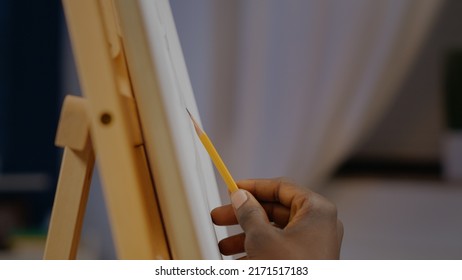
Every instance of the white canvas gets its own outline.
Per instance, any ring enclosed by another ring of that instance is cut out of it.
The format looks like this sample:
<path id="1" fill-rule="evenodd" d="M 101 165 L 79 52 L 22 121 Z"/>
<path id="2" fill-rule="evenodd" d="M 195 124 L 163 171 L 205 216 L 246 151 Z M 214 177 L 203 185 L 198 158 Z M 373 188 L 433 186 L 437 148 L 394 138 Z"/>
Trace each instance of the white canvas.
<path id="1" fill-rule="evenodd" d="M 225 237 L 225 229 L 213 227 L 210 216 L 210 210 L 221 204 L 216 181 L 210 159 L 195 133 L 194 129 L 187 113 L 186 108 L 201 122 L 181 49 L 169 3 L 165 0 L 159 1 L 142 0 L 132 1 L 121 1 L 116 2 L 130 74 L 138 107 L 150 168 L 153 174 L 165 227 L 173 257 L 177 259 L 188 259 L 193 258 L 216 259 L 222 258 L 217 246 L 217 238 Z"/>

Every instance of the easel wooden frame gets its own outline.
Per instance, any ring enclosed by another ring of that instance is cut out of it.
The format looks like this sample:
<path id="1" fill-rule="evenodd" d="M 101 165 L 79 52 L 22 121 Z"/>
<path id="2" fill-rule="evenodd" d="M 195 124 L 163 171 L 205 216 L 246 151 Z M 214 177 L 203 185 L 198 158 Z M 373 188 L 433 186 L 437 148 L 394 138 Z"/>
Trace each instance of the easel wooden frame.
<path id="1" fill-rule="evenodd" d="M 71 259 L 76 257 L 80 232 L 94 159 L 93 146 L 99 162 L 99 168 L 103 179 L 104 191 L 118 257 L 122 259 L 170 259 L 171 256 L 147 160 L 135 102 L 115 11 L 111 0 L 63 0 L 64 7 L 83 93 L 85 100 L 68 98 L 63 110 L 57 135 L 57 145 L 66 146 L 51 219 L 44 259 Z"/>

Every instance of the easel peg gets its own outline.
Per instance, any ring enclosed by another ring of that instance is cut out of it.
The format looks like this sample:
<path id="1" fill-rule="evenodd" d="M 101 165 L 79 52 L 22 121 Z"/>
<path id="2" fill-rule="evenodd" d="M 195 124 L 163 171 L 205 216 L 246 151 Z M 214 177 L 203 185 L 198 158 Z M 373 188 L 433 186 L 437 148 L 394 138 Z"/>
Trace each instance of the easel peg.
<path id="1" fill-rule="evenodd" d="M 63 103 L 59 122 L 55 140 L 55 145 L 62 148 L 67 147 L 74 150 L 81 151 L 85 148 L 88 137 L 89 139 L 90 127 L 90 122 L 87 111 L 87 101 L 81 97 L 71 95 L 67 95 Z"/>

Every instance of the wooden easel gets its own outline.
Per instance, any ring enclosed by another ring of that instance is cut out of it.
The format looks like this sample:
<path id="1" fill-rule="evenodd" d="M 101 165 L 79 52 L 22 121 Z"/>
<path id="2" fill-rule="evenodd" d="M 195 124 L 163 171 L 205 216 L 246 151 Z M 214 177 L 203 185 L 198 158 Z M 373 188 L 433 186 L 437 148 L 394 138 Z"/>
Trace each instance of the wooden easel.
<path id="1" fill-rule="evenodd" d="M 135 101 L 132 94 L 132 88 L 114 7 L 111 0 L 64 0 L 63 2 L 84 98 L 67 96 L 62 111 L 55 144 L 65 148 L 50 224 L 44 259 L 72 259 L 76 257 L 82 223 L 96 154 L 103 183 L 103 189 L 118 257 L 122 259 L 170 259 L 171 257 L 154 187 L 154 183 L 149 169 Z"/>

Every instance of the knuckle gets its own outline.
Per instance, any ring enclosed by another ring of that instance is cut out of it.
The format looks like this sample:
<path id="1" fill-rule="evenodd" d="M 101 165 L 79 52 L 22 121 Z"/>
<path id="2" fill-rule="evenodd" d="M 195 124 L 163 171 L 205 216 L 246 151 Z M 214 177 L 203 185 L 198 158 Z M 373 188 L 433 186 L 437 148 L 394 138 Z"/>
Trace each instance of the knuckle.
<path id="1" fill-rule="evenodd" d="M 313 202 L 312 209 L 319 215 L 323 216 L 327 218 L 331 218 L 337 220 L 337 215 L 338 211 L 336 205 L 322 196 L 318 196 Z"/>
<path id="2" fill-rule="evenodd" d="M 317 205 L 316 204 L 313 200 L 311 196 L 308 192 L 304 191 L 303 191 L 294 198 L 292 204 L 298 208 L 299 209 L 306 209 L 307 211 L 311 211 L 309 210 Z"/>
<path id="3" fill-rule="evenodd" d="M 283 176 L 279 177 L 274 179 L 278 180 L 280 185 L 286 185 L 297 186 L 297 185 L 293 179 L 289 177 Z"/>
<path id="4" fill-rule="evenodd" d="M 324 212 L 329 216 L 331 216 L 336 218 L 337 216 L 338 211 L 336 205 L 333 203 L 327 200 L 325 202 L 324 208 Z"/>

